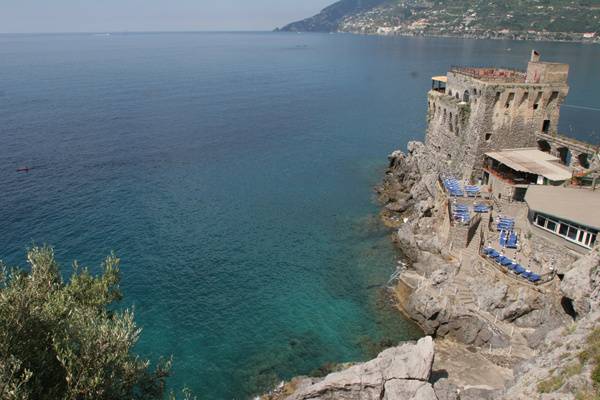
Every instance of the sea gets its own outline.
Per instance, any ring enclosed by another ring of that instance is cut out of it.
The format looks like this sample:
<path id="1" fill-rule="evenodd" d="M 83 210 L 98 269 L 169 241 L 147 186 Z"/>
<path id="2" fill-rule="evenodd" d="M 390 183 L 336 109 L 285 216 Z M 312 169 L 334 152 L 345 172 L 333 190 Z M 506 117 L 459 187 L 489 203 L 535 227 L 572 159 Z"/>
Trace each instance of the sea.
<path id="1" fill-rule="evenodd" d="M 561 133 L 600 143 L 600 46 L 580 44 L 259 32 L 193 33 L 149 33 L 0 35 L 0 258 L 8 265 L 26 267 L 26 249 L 35 244 L 52 244 L 66 276 L 74 259 L 98 274 L 102 260 L 113 251 L 121 258 L 123 300 L 119 307 L 133 308 L 142 336 L 134 351 L 155 362 L 161 357 L 174 357 L 169 389 L 191 388 L 200 399 L 248 399 L 296 375 L 318 375 L 337 363 L 365 360 L 384 347 L 423 336 L 421 331 L 396 311 L 385 287 L 403 257 L 390 244 L 390 232 L 380 225 L 373 187 L 382 179 L 390 153 L 424 137 L 426 102 L 431 76 L 443 74 L 453 65 L 491 65 L 525 68 L 531 49 L 538 49 L 544 60 L 570 63 L 570 93 L 562 112 Z M 26 165 L 30 172 L 16 172 Z"/>

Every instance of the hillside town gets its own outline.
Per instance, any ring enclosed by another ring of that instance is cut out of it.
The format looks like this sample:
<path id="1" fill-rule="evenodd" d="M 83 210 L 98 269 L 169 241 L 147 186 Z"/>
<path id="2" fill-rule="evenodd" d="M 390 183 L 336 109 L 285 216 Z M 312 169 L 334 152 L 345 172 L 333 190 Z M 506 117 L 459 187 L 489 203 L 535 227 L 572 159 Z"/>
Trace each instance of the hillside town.
<path id="1" fill-rule="evenodd" d="M 368 34 L 410 36 L 443 36 L 487 39 L 574 41 L 592 43 L 600 43 L 599 29 L 600 23 L 598 15 L 591 15 L 592 24 L 589 31 L 582 31 L 560 21 L 552 16 L 556 11 L 553 5 L 537 5 L 528 9 L 527 13 L 511 10 L 483 10 L 477 7 L 454 9 L 438 7 L 431 3 L 418 5 L 413 2 L 401 2 L 394 5 L 385 4 L 366 11 L 350 15 L 341 20 L 338 29 L 341 32 Z M 567 6 L 567 11 L 575 21 L 580 10 L 572 6 Z M 554 21 L 554 27 L 541 24 L 534 21 Z M 591 14 L 598 14 L 598 10 L 593 10 Z"/>
<path id="2" fill-rule="evenodd" d="M 533 0 L 519 1 L 511 0 L 497 3 L 478 0 L 469 2 L 414 0 L 377 0 L 365 1 L 341 0 L 324 9 L 318 15 L 283 26 L 283 31 L 342 32 L 364 34 L 412 36 L 458 37 L 482 39 L 497 39 L 582 42 L 587 43 L 600 43 L 600 7 L 593 2 L 557 0 L 550 2 L 542 2 Z"/>

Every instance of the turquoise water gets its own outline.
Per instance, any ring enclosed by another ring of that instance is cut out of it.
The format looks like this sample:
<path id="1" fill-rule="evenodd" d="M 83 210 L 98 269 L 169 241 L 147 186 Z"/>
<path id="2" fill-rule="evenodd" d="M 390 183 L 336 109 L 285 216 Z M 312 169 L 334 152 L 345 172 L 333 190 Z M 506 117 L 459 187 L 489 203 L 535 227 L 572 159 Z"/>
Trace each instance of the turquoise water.
<path id="1" fill-rule="evenodd" d="M 187 385 L 205 399 L 246 398 L 287 377 L 309 373 L 329 362 L 361 360 L 374 354 L 380 344 L 418 337 L 418 330 L 392 310 L 381 291 L 400 256 L 391 247 L 387 231 L 379 226 L 372 190 L 385 168 L 387 154 L 412 139 L 422 139 L 429 77 L 444 72 L 451 64 L 497 64 L 522 67 L 533 45 L 525 43 L 270 33 L 58 35 L 0 35 L 0 222 L 0 257 L 10 264 L 24 265 L 25 248 L 32 243 L 53 243 L 65 268 L 73 259 L 97 269 L 103 257 L 113 249 L 122 259 L 124 304 L 135 307 L 137 321 L 144 329 L 138 352 L 150 358 L 172 354 L 175 362 L 172 388 Z M 536 44 L 545 58 L 572 63 L 572 92 L 563 115 L 562 129 L 585 139 L 599 125 L 600 85 L 594 64 L 600 61 L 600 46 Z M 28 175 L 14 172 L 21 165 L 35 166 Z"/>

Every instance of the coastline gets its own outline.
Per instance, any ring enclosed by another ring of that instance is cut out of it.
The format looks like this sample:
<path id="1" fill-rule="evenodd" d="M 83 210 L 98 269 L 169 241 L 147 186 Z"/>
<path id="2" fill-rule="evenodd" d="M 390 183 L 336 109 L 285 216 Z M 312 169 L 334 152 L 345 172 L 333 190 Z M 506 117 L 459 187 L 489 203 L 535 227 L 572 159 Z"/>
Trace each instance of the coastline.
<path id="1" fill-rule="evenodd" d="M 540 33 L 532 34 L 519 34 L 521 33 L 505 34 L 495 32 L 491 34 L 437 33 L 427 32 L 398 31 L 386 32 L 356 30 L 318 31 L 298 31 L 275 28 L 272 32 L 297 33 L 316 33 L 345 34 L 367 36 L 398 37 L 429 38 L 448 38 L 461 39 L 484 40 L 541 42 L 552 43 L 574 43 L 592 45 L 600 45 L 600 37 L 596 37 L 591 39 L 581 38 L 559 38 L 551 34 Z"/>
<path id="2" fill-rule="evenodd" d="M 553 43 L 576 43 L 594 45 L 600 44 L 600 37 L 592 39 L 577 38 L 565 39 L 554 37 L 553 35 L 541 34 L 524 35 L 520 34 L 499 34 L 497 31 L 492 34 L 482 34 L 442 33 L 408 32 L 410 31 L 403 32 L 381 33 L 376 32 L 352 31 L 337 31 L 336 33 L 343 33 L 359 35 L 376 36 L 386 36 L 434 38 L 445 38 L 466 39 L 483 40 L 516 41 L 544 42 Z"/>
<path id="3" fill-rule="evenodd" d="M 297 377 L 263 396 L 264 400 L 300 400 L 337 398 L 358 399 L 367 388 L 374 398 L 447 400 L 466 399 L 542 399 L 537 383 L 522 375 L 522 371 L 528 371 L 541 382 L 555 372 L 548 365 L 558 365 L 574 342 L 580 341 L 596 324 L 600 314 L 592 313 L 574 323 L 561 309 L 560 296 L 564 291 L 565 282 L 577 281 L 600 262 L 600 254 L 594 252 L 578 261 L 566 257 L 560 261 L 566 273 L 565 281 L 553 280 L 544 287 L 532 287 L 519 283 L 514 284 L 488 266 L 477 255 L 452 249 L 452 230 L 446 220 L 448 201 L 438 181 L 438 175 L 445 167 L 432 149 L 419 142 L 410 142 L 407 153 L 396 151 L 389 156 L 390 164 L 382 183 L 375 188 L 381 206 L 381 223 L 392 230 L 392 240 L 409 261 L 408 266 L 397 271 L 392 292 L 398 311 L 419 325 L 427 336 L 417 342 L 407 342 L 383 352 L 375 359 L 365 363 L 339 365 L 340 369 L 322 378 Z M 385 358 L 392 349 L 409 353 L 404 358 L 406 364 L 394 368 L 415 368 L 414 358 L 427 358 L 430 352 L 434 353 L 428 369 L 417 380 L 422 383 L 416 386 L 404 376 L 396 377 L 405 389 L 393 391 L 385 377 L 388 372 L 383 366 L 393 362 Z M 383 370 L 382 378 L 364 383 L 373 368 Z M 594 298 L 590 289 L 585 301 L 598 301 L 598 292 Z M 473 280 L 470 271 L 481 274 Z M 430 337 L 431 348 L 423 345 Z M 575 397 L 543 397 L 559 399 Z"/>

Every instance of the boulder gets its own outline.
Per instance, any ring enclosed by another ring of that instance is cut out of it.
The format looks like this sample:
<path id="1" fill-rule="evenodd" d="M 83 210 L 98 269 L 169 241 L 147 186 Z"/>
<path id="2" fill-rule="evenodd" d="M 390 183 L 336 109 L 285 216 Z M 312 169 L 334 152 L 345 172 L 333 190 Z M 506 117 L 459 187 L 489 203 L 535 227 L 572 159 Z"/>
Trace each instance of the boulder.
<path id="1" fill-rule="evenodd" d="M 323 399 L 372 400 L 384 398 L 390 400 L 435 400 L 436 398 L 429 380 L 434 358 L 434 346 L 432 337 L 424 337 L 416 343 L 406 343 L 396 347 L 388 349 L 379 354 L 376 359 L 353 366 L 340 372 L 333 373 L 318 382 L 307 385 L 299 385 L 300 389 L 286 399 L 291 400 L 318 400 Z"/>
<path id="2" fill-rule="evenodd" d="M 457 386 L 449 382 L 449 380 L 445 378 L 439 380 L 434 383 L 434 390 L 438 400 L 459 400 L 459 390 Z"/>
<path id="3" fill-rule="evenodd" d="M 383 399 L 386 400 L 438 400 L 432 387 L 428 382 L 409 380 L 395 380 L 397 379 L 385 382 L 385 391 Z"/>
<path id="4" fill-rule="evenodd" d="M 582 316 L 588 314 L 592 308 L 592 304 L 598 304 L 600 301 L 600 296 L 598 291 L 598 287 L 600 262 L 600 253 L 598 247 L 588 255 L 575 262 L 569 272 L 566 273 L 562 282 L 560 289 L 564 296 L 571 300 L 574 309 L 578 316 Z"/>
<path id="5" fill-rule="evenodd" d="M 412 204 L 411 202 L 407 200 L 399 200 L 390 203 L 385 206 L 387 210 L 400 213 L 404 212 L 413 205 Z"/>
<path id="6" fill-rule="evenodd" d="M 519 299 L 509 304 L 506 308 L 502 310 L 501 315 L 501 320 L 513 321 L 522 316 L 529 313 L 533 310 L 532 306 L 526 302 L 522 299 Z"/>
<path id="7" fill-rule="evenodd" d="M 481 308 L 491 311 L 502 306 L 508 292 L 508 285 L 501 282 L 496 282 L 489 284 L 478 279 L 472 279 L 469 283 L 471 288 L 476 295 Z"/>

